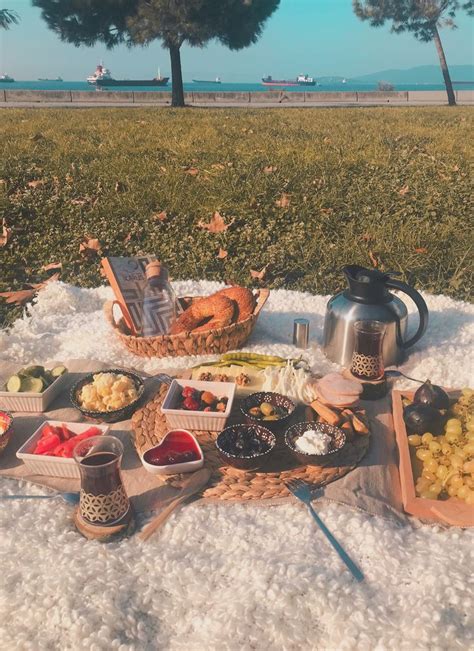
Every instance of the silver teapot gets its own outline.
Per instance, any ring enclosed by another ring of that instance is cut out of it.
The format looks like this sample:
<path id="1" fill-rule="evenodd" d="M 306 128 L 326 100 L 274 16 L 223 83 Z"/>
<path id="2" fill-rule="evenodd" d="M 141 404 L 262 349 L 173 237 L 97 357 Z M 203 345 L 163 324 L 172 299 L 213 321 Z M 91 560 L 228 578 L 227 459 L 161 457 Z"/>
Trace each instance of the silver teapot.
<path id="1" fill-rule="evenodd" d="M 361 320 L 376 320 L 387 324 L 383 346 L 383 357 L 385 366 L 396 365 L 404 359 L 406 350 L 415 344 L 425 333 L 428 323 L 428 308 L 422 296 L 414 289 L 405 283 L 390 277 L 390 273 L 383 273 L 374 269 L 369 269 L 356 265 L 347 265 L 342 270 L 348 282 L 348 288 L 332 297 L 328 302 L 324 327 L 323 350 L 328 358 L 346 367 L 350 367 L 354 345 L 354 322 Z M 405 303 L 399 298 L 387 290 L 390 288 L 404 292 L 415 302 L 419 313 L 419 327 L 411 339 L 405 340 L 408 313 Z"/>

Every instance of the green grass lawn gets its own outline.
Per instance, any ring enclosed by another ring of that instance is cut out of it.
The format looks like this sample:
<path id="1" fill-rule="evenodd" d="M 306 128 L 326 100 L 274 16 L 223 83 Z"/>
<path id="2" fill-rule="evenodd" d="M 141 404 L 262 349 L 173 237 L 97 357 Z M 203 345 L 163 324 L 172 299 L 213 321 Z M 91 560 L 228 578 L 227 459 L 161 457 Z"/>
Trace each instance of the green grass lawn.
<path id="1" fill-rule="evenodd" d="M 248 109 L 13 109 L 1 111 L 2 153 L 0 165 L 0 210 L 11 232 L 7 245 L 0 249 L 2 264 L 0 291 L 23 288 L 27 282 L 38 282 L 52 273 L 40 270 L 47 263 L 62 262 L 62 280 L 86 286 L 100 285 L 99 256 L 80 254 L 79 247 L 85 235 L 99 239 L 103 254 L 132 255 L 141 252 L 157 253 L 167 263 L 174 278 L 204 278 L 258 285 L 249 272 L 268 266 L 264 282 L 270 286 L 305 290 L 315 293 L 329 293 L 341 286 L 340 267 L 350 262 L 371 266 L 374 260 L 382 270 L 401 271 L 404 279 L 417 287 L 466 299 L 470 298 L 471 187 L 469 173 L 469 152 L 473 123 L 472 108 Z M 230 226 L 225 232 L 211 233 L 199 227 L 199 222 L 207 223 L 216 210 Z M 19 310 L 6 308 L 2 300 L 1 316 L 8 323 Z M 216 257 L 220 248 L 228 252 L 224 259 Z M 165 220 L 155 217 L 165 210 Z"/>

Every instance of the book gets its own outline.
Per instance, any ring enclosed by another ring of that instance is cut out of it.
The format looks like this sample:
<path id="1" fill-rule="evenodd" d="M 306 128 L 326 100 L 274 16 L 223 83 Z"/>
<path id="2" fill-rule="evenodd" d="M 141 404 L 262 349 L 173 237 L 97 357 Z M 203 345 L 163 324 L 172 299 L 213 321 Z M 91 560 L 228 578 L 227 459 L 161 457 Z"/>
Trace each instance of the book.
<path id="1" fill-rule="evenodd" d="M 141 335 L 142 325 L 142 309 L 144 290 L 147 283 L 145 268 L 151 262 L 157 260 L 156 256 L 141 256 L 139 257 L 107 257 L 102 259 L 101 263 L 104 271 L 122 311 L 123 318 L 131 334 L 137 336 Z"/>

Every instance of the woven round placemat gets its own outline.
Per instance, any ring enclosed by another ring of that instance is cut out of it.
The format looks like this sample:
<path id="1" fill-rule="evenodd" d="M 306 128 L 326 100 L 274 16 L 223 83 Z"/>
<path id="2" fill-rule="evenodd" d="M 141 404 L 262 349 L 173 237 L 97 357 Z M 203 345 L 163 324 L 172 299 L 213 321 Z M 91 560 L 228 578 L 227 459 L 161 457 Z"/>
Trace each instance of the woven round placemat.
<path id="1" fill-rule="evenodd" d="M 356 436 L 353 440 L 348 442 L 330 465 L 322 466 L 300 466 L 283 442 L 283 436 L 278 436 L 278 443 L 265 468 L 259 471 L 249 472 L 238 470 L 226 465 L 218 455 L 215 442 L 218 433 L 209 431 L 193 431 L 203 450 L 206 466 L 212 470 L 211 480 L 202 494 L 203 499 L 240 502 L 274 500 L 290 497 L 284 481 L 297 478 L 306 481 L 315 490 L 342 477 L 355 468 L 368 450 L 370 440 L 370 436 Z M 169 429 L 165 416 L 161 413 L 160 408 L 168 387 L 162 385 L 154 397 L 133 415 L 132 422 L 132 435 L 135 448 L 140 455 L 150 448 L 158 444 Z M 180 486 L 183 475 L 168 476 L 167 481 L 173 485 Z M 297 409 L 293 418 L 294 422 L 305 420 L 303 412 Z"/>

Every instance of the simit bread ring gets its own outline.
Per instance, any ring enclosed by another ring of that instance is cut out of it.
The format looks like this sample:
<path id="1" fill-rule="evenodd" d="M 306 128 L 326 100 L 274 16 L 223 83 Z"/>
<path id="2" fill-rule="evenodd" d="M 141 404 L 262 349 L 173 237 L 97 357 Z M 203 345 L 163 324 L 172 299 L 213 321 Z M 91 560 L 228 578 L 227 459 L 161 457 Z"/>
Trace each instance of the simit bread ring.
<path id="1" fill-rule="evenodd" d="M 234 316 L 235 306 L 234 302 L 225 296 L 218 296 L 214 295 L 196 300 L 181 314 L 172 326 L 170 330 L 170 334 L 179 334 L 185 332 L 192 332 L 194 333 L 227 326 L 232 322 Z"/>
<path id="2" fill-rule="evenodd" d="M 239 322 L 245 320 L 252 315 L 256 304 L 256 300 L 251 290 L 238 286 L 231 286 L 233 287 L 226 288 L 217 292 L 214 296 L 224 296 L 234 301 L 237 305 L 237 312 L 234 321 Z"/>

